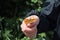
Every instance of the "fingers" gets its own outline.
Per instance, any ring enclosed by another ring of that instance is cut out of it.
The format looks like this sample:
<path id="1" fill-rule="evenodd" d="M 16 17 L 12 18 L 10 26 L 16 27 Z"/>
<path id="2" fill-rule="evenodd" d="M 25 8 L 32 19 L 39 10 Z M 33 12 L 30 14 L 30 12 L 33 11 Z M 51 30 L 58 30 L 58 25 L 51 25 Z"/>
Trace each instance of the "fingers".
<path id="1" fill-rule="evenodd" d="M 23 33 L 28 37 L 30 38 L 34 38 L 37 32 L 37 30 L 36 26 L 32 28 L 28 28 L 26 25 L 22 24 L 21 25 L 22 29 L 21 27 Z"/>
<path id="2" fill-rule="evenodd" d="M 37 29 L 35 29 L 30 31 L 26 30 L 23 32 L 26 36 L 30 38 L 34 38 L 37 32 Z"/>

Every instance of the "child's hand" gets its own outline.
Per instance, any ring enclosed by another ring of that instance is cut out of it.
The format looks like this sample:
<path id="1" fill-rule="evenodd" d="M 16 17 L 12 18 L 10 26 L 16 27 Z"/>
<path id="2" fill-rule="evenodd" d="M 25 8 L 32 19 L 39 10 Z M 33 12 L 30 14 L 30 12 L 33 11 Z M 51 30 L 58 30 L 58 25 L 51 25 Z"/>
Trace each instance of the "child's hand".
<path id="1" fill-rule="evenodd" d="M 33 19 L 35 18 L 34 22 L 33 20 L 31 20 L 32 22 L 29 21 L 29 24 L 27 21 L 29 20 L 25 21 L 23 19 L 23 21 L 21 25 L 22 32 L 28 37 L 30 38 L 34 38 L 36 36 L 37 30 L 37 26 L 39 22 L 39 18 L 37 16 L 33 15 L 28 17 L 25 19 L 30 19 L 28 20 Z M 26 23 L 25 24 L 25 22 L 26 22 Z"/>

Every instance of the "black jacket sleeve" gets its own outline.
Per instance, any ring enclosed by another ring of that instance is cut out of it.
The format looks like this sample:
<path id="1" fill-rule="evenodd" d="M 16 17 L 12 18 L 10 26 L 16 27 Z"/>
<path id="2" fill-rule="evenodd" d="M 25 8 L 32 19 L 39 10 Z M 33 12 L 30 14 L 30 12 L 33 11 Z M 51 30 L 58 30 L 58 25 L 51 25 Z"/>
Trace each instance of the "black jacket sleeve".
<path id="1" fill-rule="evenodd" d="M 49 20 L 47 18 L 48 14 L 49 16 L 53 10 L 53 8 L 58 6 L 59 3 L 56 3 L 59 1 L 55 0 L 46 0 L 41 11 L 39 12 L 38 12 L 34 10 L 33 10 L 27 14 L 27 16 L 36 15 L 40 18 L 40 21 L 37 27 L 39 33 L 40 32 L 44 32 L 49 30 L 50 26 Z"/>
<path id="2" fill-rule="evenodd" d="M 57 20 L 57 26 L 55 30 L 57 33 L 60 39 L 60 15 L 59 13 Z"/>

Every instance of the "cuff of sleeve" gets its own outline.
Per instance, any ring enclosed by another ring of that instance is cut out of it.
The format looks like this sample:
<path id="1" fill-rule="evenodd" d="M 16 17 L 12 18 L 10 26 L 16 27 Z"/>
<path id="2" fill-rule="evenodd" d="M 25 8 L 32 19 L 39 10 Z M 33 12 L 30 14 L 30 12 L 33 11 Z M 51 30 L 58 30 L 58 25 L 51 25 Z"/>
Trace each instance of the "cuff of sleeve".
<path id="1" fill-rule="evenodd" d="M 37 10 L 32 10 L 32 11 L 28 13 L 25 17 L 25 18 L 29 16 L 34 15 L 38 16 L 40 18 L 41 15 L 40 12 L 35 11 Z"/>

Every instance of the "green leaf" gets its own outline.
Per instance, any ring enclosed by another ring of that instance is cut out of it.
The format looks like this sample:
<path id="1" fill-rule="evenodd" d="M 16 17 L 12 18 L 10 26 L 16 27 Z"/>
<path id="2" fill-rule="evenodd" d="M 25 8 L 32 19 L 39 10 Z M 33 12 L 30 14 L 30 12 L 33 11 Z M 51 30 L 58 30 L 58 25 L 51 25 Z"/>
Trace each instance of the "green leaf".
<path id="1" fill-rule="evenodd" d="M 39 33 L 41 34 L 37 34 L 40 35 L 42 37 L 46 37 L 46 34 L 44 33 Z"/>
<path id="2" fill-rule="evenodd" d="M 22 22 L 24 20 L 21 18 L 18 19 Z"/>
<path id="3" fill-rule="evenodd" d="M 5 17 L 0 17 L 0 21 L 2 21 L 4 18 Z"/>
<path id="4" fill-rule="evenodd" d="M 31 2 L 36 3 L 39 1 L 37 0 L 31 0 Z"/>
<path id="5" fill-rule="evenodd" d="M 39 6 L 36 10 L 39 12 L 40 12 L 42 8 L 40 7 Z"/>
<path id="6" fill-rule="evenodd" d="M 7 30 L 6 28 L 4 35 L 6 37 L 7 37 L 10 36 L 8 37 L 13 36 L 9 33 L 13 30 Z"/>

